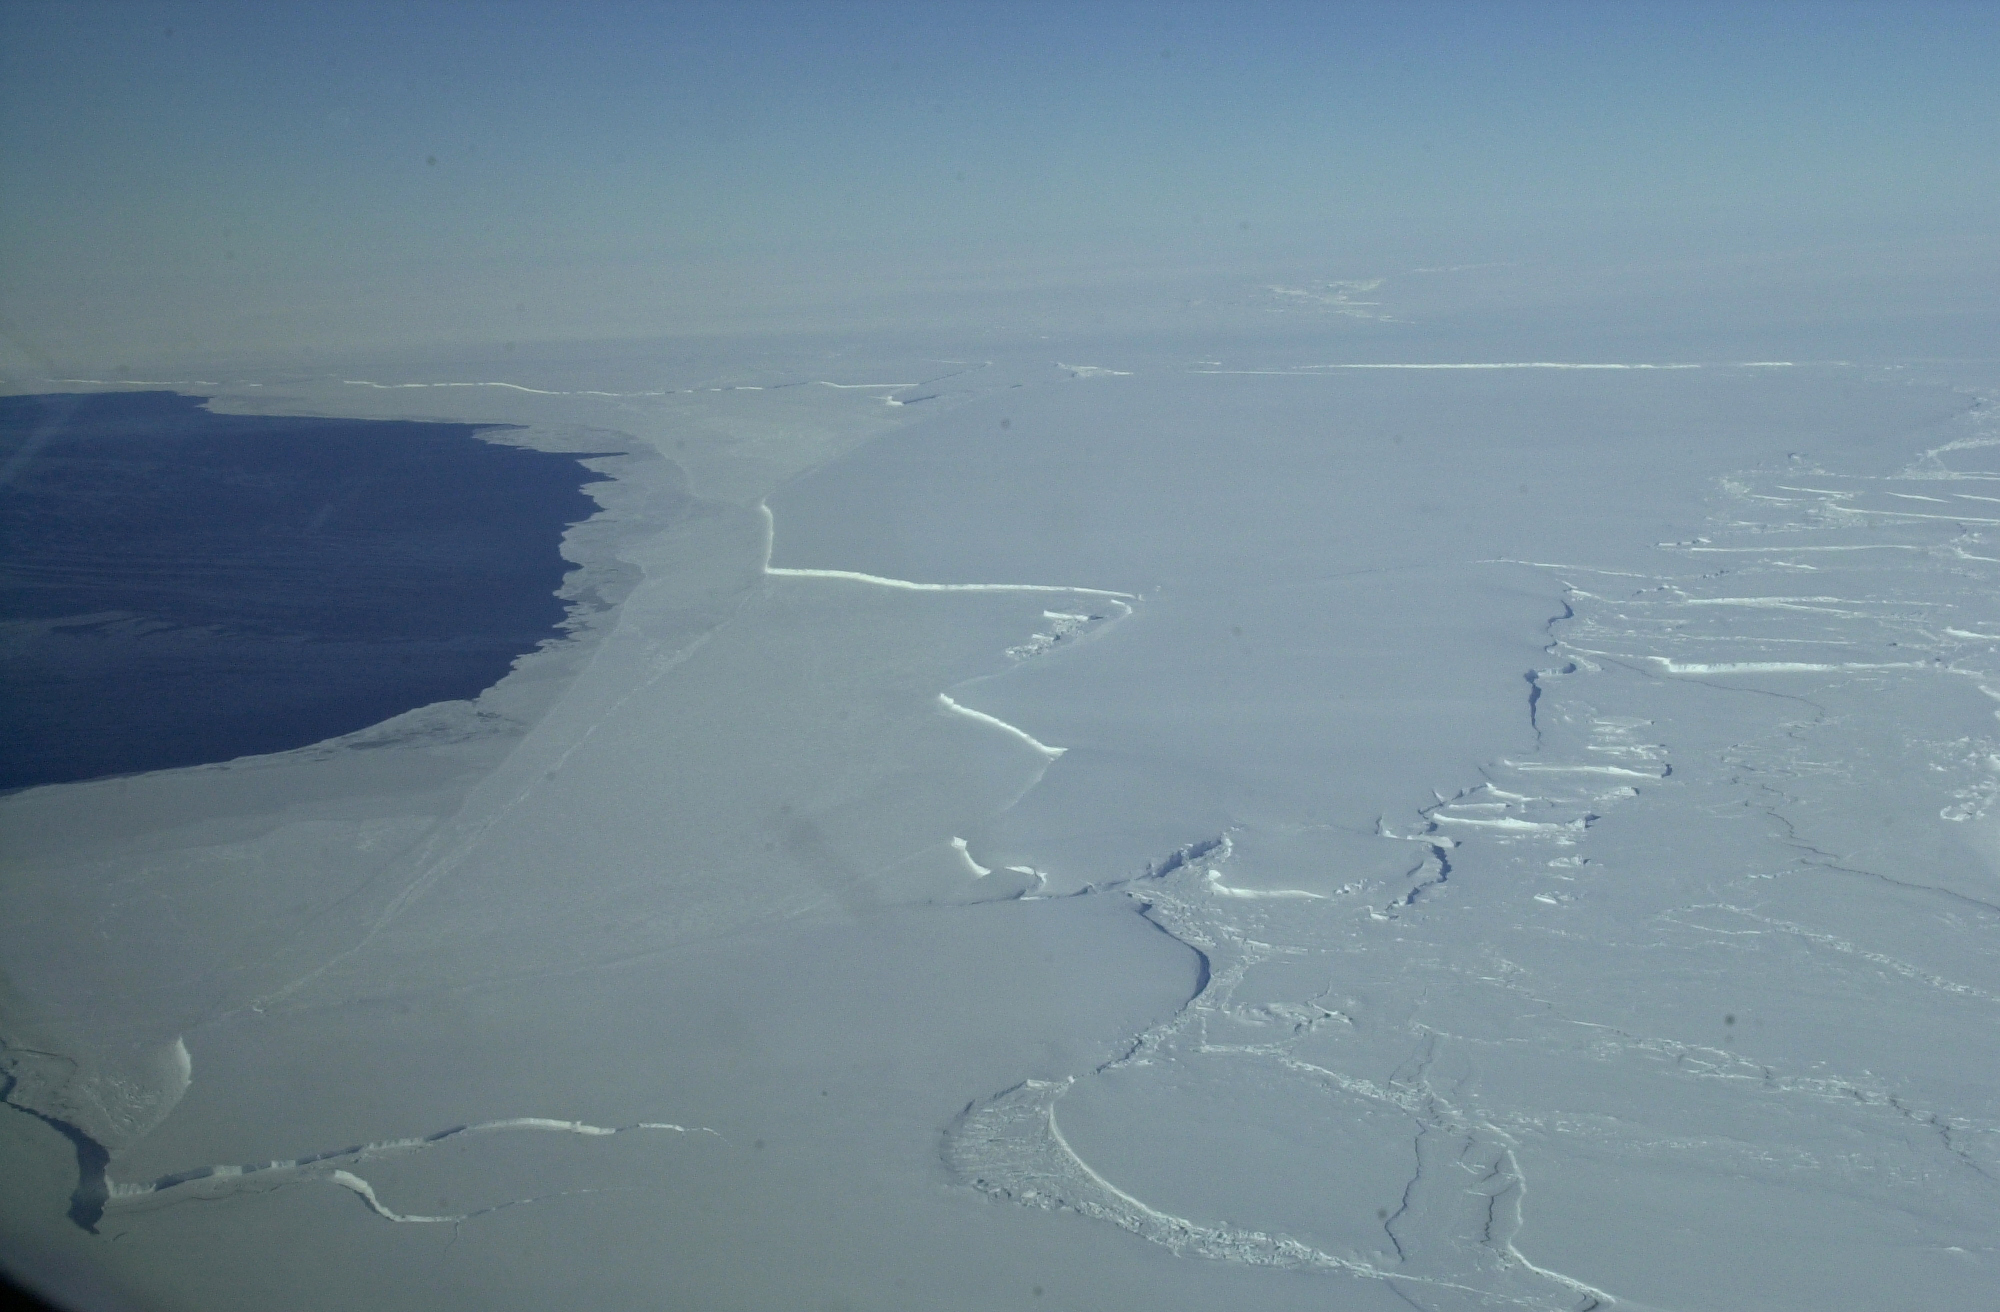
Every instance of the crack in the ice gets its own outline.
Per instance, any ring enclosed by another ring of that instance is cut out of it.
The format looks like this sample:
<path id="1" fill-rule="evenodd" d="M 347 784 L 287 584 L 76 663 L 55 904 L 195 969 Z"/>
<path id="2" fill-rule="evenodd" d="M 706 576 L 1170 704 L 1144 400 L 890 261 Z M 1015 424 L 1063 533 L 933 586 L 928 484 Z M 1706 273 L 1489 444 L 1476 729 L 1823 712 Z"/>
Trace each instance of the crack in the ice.
<path id="1" fill-rule="evenodd" d="M 1539 704 L 1544 690 L 1539 682 L 1541 678 L 1550 673 L 1566 675 L 1574 673 L 1578 667 L 1572 662 L 1555 671 L 1528 670 L 1523 676 L 1529 687 L 1527 703 L 1529 723 L 1535 737 L 1536 749 L 1540 749 L 1543 743 L 1543 735 L 1538 716 Z M 1545 651 L 1553 653 L 1561 643 L 1555 636 L 1555 625 L 1574 618 L 1575 612 L 1571 602 L 1564 600 L 1562 614 L 1550 617 L 1544 624 L 1544 633 L 1552 639 Z"/>
<path id="2" fill-rule="evenodd" d="M 1783 842 L 1810 857 L 1820 859 L 1801 861 L 1802 868 L 1827 870 L 1876 880 L 1909 891 L 1934 895 L 2000 915 L 2000 905 L 1943 887 L 1899 879 L 1881 872 L 1844 864 L 1841 855 L 1820 848 L 1802 836 L 1796 823 L 1778 808 L 1798 801 L 1770 782 L 1758 781 L 1759 788 L 1778 797 L 1780 802 L 1760 808 L 1763 814 L 1785 828 Z"/>
<path id="3" fill-rule="evenodd" d="M 433 1216 L 397 1213 L 381 1202 L 369 1182 L 345 1168 L 366 1162 L 423 1151 L 449 1141 L 499 1132 L 534 1131 L 607 1138 L 642 1130 L 723 1137 L 710 1127 L 691 1127 L 665 1122 L 643 1122 L 613 1127 L 538 1117 L 520 1117 L 454 1126 L 422 1136 L 343 1147 L 295 1158 L 248 1164 L 218 1164 L 171 1173 L 146 1182 L 118 1183 L 103 1177 L 108 1187 L 105 1208 L 118 1211 L 197 1200 L 209 1201 L 241 1191 L 261 1191 L 299 1182 L 323 1180 L 353 1192 L 377 1215 L 397 1223 L 462 1222 L 507 1208 L 561 1195 L 538 1195 L 459 1214 Z"/>
<path id="4" fill-rule="evenodd" d="M 43 1111 L 12 1101 L 12 1095 L 19 1078 L 11 1072 L 0 1073 L 6 1083 L 0 1085 L 0 1103 L 41 1121 L 62 1136 L 72 1145 L 77 1165 L 77 1183 L 73 1189 L 65 1215 L 73 1224 L 91 1234 L 96 1234 L 110 1195 L 108 1172 L 110 1154 L 106 1147 L 73 1123 Z M 47 1056 L 60 1055 L 36 1053 Z"/>
<path id="5" fill-rule="evenodd" d="M 1577 1019 L 1549 1000 L 1521 990 L 1521 995 L 1539 1004 L 1554 1021 L 1615 1036 L 1616 1044 L 1603 1045 L 1606 1052 L 1634 1052 L 1668 1061 L 1674 1070 L 1690 1079 L 1740 1081 L 1780 1094 L 1833 1102 L 1847 1102 L 1874 1109 L 1885 1109 L 1932 1131 L 1960 1162 L 1989 1182 L 1996 1182 L 1996 1176 L 1952 1137 L 1956 1133 L 2000 1134 L 2000 1129 L 1911 1107 L 1898 1095 L 1879 1088 L 1870 1089 L 1849 1077 L 1783 1075 L 1770 1066 L 1731 1051 L 1657 1036 L 1639 1034 L 1615 1025 Z M 1477 1036 L 1450 1034 L 1454 1041 L 1476 1043 L 1483 1041 Z"/>
<path id="6" fill-rule="evenodd" d="M 1401 1195 L 1400 1204 L 1393 1214 L 1384 1219 L 1382 1227 L 1389 1237 L 1400 1263 L 1408 1260 L 1408 1254 L 1396 1232 L 1396 1223 L 1411 1209 L 1413 1198 L 1423 1178 L 1423 1139 L 1433 1128 L 1421 1122 L 1411 1141 L 1411 1150 L 1414 1161 L 1412 1178 L 1406 1183 Z"/>

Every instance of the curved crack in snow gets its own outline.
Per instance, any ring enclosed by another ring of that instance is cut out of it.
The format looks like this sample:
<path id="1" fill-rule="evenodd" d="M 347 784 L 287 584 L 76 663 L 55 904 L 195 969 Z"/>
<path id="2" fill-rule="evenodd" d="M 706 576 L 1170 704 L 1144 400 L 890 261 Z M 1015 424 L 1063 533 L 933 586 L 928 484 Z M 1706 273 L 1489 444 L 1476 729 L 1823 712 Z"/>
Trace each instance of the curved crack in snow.
<path id="1" fill-rule="evenodd" d="M 1291 1034 L 1267 1045 L 1214 1044 L 1207 1037 L 1209 1023 L 1235 1014 L 1234 993 L 1253 966 L 1296 951 L 1251 939 L 1217 910 L 1231 891 L 1218 868 L 1234 854 L 1228 835 L 1182 848 L 1137 878 L 1110 887 L 1137 900 L 1145 919 L 1198 954 L 1204 967 L 1186 1004 L 1092 1073 L 1155 1065 L 1185 1055 L 1238 1060 L 1265 1059 L 1328 1090 L 1406 1114 L 1419 1122 L 1417 1169 L 1396 1216 L 1384 1224 L 1398 1262 L 1389 1264 L 1333 1253 L 1285 1235 L 1228 1224 L 1207 1224 L 1169 1213 L 1121 1189 L 1088 1164 L 1062 1133 L 1055 1105 L 1077 1082 L 1029 1080 L 964 1109 L 945 1133 L 940 1152 L 954 1179 L 997 1200 L 1050 1210 L 1066 1210 L 1112 1224 L 1183 1256 L 1281 1269 L 1327 1271 L 1387 1282 L 1413 1304 L 1429 1290 L 1525 1308 L 1634 1306 L 1566 1275 L 1535 1266 L 1514 1247 L 1525 1183 L 1503 1132 L 1456 1112 L 1423 1078 L 1436 1037 L 1428 1037 L 1410 1073 L 1385 1086 L 1297 1059 L 1289 1044 L 1325 1021 L 1347 1019 L 1324 1007 L 1261 1007 L 1272 1023 L 1289 1023 Z M 1438 1150 L 1477 1164 L 1483 1185 L 1455 1187 L 1433 1158 Z"/>

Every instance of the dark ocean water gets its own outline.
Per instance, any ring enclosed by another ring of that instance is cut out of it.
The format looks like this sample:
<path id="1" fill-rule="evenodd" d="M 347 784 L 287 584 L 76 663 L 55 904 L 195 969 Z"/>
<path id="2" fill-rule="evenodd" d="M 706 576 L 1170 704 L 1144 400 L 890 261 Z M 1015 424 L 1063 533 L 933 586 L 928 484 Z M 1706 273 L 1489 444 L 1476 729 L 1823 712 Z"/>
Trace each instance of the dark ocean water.
<path id="1" fill-rule="evenodd" d="M 473 697 L 506 674 L 514 658 L 556 634 L 566 609 L 554 594 L 570 566 L 558 553 L 565 527 L 596 512 L 582 485 L 599 480 L 577 458 L 486 443 L 475 425 L 211 415 L 198 397 L 151 393 L 0 397 L 0 790 L 180 766 L 305 746 L 434 701 Z"/>

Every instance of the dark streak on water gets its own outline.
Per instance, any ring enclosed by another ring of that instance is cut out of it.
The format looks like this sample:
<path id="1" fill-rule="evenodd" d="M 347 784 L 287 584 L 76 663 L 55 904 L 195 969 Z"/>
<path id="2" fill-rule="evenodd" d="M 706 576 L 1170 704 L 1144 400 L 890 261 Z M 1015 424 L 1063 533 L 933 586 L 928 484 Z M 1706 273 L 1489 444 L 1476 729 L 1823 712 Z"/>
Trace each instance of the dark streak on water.
<path id="1" fill-rule="evenodd" d="M 477 438 L 484 425 L 212 415 L 201 398 L 152 393 L 0 397 L 0 790 L 175 767 L 295 748 L 365 727 L 430 702 L 474 697 L 506 674 L 515 658 L 558 634 L 566 609 L 555 593 L 570 565 L 558 555 L 564 528 L 595 513 L 580 458 L 501 446 Z"/>

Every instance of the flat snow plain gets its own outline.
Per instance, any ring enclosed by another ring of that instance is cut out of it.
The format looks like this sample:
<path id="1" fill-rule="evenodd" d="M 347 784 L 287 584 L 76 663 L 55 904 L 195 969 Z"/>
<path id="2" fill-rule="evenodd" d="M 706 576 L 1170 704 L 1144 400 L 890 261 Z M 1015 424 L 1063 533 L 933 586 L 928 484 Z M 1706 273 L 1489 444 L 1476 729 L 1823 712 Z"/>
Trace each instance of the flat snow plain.
<path id="1" fill-rule="evenodd" d="M 576 628 L 475 703 L 443 703 L 316 749 L 1 798 L 0 958 L 9 1085 L 3 1227 L 13 1263 L 149 1307 L 1252 1308 L 1855 1308 L 1992 1305 L 2000 1215 L 2000 725 L 2000 436 L 1978 379 L 1857 365 L 1724 362 L 1677 368 L 1352 368 L 1266 338 L 1229 360 L 1129 343 L 940 360 L 918 348 L 724 355 L 492 382 L 446 373 L 193 386 L 227 410 L 475 419 L 524 425 L 504 441 L 602 452 L 601 514 L 569 535 Z"/>

